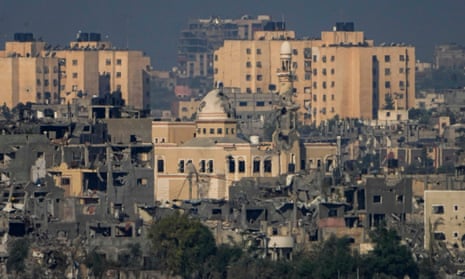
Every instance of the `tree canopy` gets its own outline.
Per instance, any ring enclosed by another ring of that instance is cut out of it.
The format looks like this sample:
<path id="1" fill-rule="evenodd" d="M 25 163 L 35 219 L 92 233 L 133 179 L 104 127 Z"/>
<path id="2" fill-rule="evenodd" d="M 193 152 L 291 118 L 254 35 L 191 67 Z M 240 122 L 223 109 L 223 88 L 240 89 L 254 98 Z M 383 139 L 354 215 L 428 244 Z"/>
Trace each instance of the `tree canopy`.
<path id="1" fill-rule="evenodd" d="M 193 273 L 202 273 L 205 263 L 208 258 L 216 253 L 216 248 L 215 241 L 212 234 L 208 228 L 201 224 L 199 220 L 189 218 L 187 215 L 176 214 L 163 218 L 157 222 L 150 228 L 149 235 L 152 245 L 152 251 L 157 261 L 158 267 L 169 272 L 174 275 L 179 275 L 185 278 L 190 278 L 196 274 Z"/>

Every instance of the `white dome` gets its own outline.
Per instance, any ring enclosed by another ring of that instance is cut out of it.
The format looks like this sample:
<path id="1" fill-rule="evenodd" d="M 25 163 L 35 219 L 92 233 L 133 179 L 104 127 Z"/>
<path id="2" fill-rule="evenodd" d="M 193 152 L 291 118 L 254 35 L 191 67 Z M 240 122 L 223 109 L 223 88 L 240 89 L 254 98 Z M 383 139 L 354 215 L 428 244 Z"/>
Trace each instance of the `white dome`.
<path id="1" fill-rule="evenodd" d="M 224 95 L 220 89 L 214 89 L 207 94 L 202 100 L 199 106 L 198 111 L 198 120 L 225 120 L 229 119 L 229 113 L 228 109 L 229 107 L 228 98 Z"/>
<path id="2" fill-rule="evenodd" d="M 288 41 L 284 41 L 281 46 L 280 54 L 283 55 L 291 55 L 292 51 L 291 45 Z"/>

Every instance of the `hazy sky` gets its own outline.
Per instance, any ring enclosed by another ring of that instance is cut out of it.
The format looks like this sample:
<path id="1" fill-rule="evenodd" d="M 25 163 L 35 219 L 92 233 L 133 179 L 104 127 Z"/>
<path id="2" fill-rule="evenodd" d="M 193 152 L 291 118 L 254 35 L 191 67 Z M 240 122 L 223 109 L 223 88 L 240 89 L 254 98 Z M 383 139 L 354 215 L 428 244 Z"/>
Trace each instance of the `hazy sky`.
<path id="1" fill-rule="evenodd" d="M 105 36 L 115 45 L 145 51 L 151 58 L 154 69 L 168 69 L 176 64 L 176 47 L 180 30 L 186 26 L 188 18 L 206 18 L 215 15 L 225 18 L 236 18 L 246 14 L 255 16 L 259 14 L 269 14 L 275 19 L 285 18 L 288 29 L 294 29 L 299 37 L 317 37 L 322 30 L 330 30 L 336 21 L 353 21 L 357 30 L 365 31 L 366 38 L 375 39 L 375 44 L 386 42 L 404 42 L 415 46 L 418 59 L 431 62 L 434 46 L 441 43 L 456 42 L 465 45 L 465 0 L 327 0 L 323 1 L 303 0 L 215 0 L 131 0 L 0 0 L 0 36 L 1 50 L 5 40 L 12 40 L 14 32 L 33 32 L 36 38 L 40 37 L 53 45 L 64 45 L 75 38 L 76 33 L 80 30 L 84 32 L 98 32 Z"/>

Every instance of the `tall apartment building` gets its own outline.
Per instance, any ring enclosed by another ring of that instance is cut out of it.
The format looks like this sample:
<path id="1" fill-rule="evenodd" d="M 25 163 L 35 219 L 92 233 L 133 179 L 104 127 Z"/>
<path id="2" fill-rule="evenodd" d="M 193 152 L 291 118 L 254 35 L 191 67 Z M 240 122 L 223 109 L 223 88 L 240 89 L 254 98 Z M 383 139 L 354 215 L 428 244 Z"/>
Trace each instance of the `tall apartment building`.
<path id="1" fill-rule="evenodd" d="M 298 120 L 304 124 L 319 123 L 337 116 L 344 118 L 376 119 L 378 110 L 386 106 L 386 96 L 391 97 L 398 109 L 407 109 L 414 106 L 415 90 L 415 47 L 399 44 L 392 44 L 375 46 L 373 40 L 366 40 L 363 32 L 354 30 L 354 23 L 337 23 L 332 31 L 323 31 L 320 39 L 297 39 L 294 32 L 290 30 L 270 31 L 256 31 L 253 40 L 226 40 L 223 46 L 214 53 L 214 82 L 221 81 L 225 87 L 235 87 L 246 93 L 274 92 L 278 83 L 277 71 L 280 67 L 279 50 L 283 40 L 288 40 L 292 47 L 292 69 L 294 76 L 293 83 L 296 101 L 300 106 Z"/>
<path id="2" fill-rule="evenodd" d="M 6 104 L 10 108 L 20 103 L 41 103 L 46 104 L 59 103 L 59 88 L 58 84 L 59 78 L 59 59 L 55 57 L 43 57 L 39 54 L 44 47 L 46 43 L 34 40 L 33 35 L 29 33 L 15 34 L 15 40 L 11 42 L 6 42 L 5 50 L 0 51 L 0 83 L 1 87 L 0 94 L 0 105 Z"/>
<path id="3" fill-rule="evenodd" d="M 213 75 L 213 52 L 217 49 L 222 46 L 225 40 L 252 40 L 254 32 L 261 30 L 285 30 L 285 22 L 272 21 L 270 15 L 260 15 L 255 18 L 245 15 L 237 19 L 222 19 L 218 17 L 213 17 L 206 19 L 193 19 L 189 20 L 187 28 L 182 30 L 179 38 L 177 58 L 179 77 L 189 79 L 198 78 L 204 82 L 204 86 L 211 86 Z"/>
<path id="4" fill-rule="evenodd" d="M 34 40 L 31 34 L 16 34 L 14 42 L 7 42 L 5 49 L 2 53 L 0 63 L 2 69 L 10 67 L 11 75 L 2 75 L 0 84 L 11 84 L 12 90 L 5 90 L 0 93 L 5 100 L 11 100 L 8 104 L 14 106 L 20 102 L 35 102 L 72 103 L 73 98 L 81 98 L 99 96 L 117 91 L 121 93 L 126 105 L 139 109 L 150 109 L 149 73 L 150 69 L 150 58 L 140 51 L 118 49 L 112 46 L 110 42 L 102 41 L 98 33 L 79 33 L 75 41 L 71 42 L 69 46 L 64 48 L 52 47 L 48 44 Z M 25 63 L 36 63 L 35 67 L 24 66 L 26 70 L 19 69 L 15 70 L 14 65 L 20 65 Z M 25 88 L 30 88 L 31 95 L 24 93 Z M 36 88 L 31 88 L 31 81 L 35 82 Z"/>

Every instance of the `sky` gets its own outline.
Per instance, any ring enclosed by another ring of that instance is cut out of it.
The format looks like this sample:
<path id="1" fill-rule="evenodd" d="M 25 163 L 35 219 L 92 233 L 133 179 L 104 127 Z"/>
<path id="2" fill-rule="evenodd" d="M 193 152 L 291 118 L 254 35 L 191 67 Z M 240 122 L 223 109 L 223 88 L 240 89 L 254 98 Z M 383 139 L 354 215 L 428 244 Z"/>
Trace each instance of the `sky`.
<path id="1" fill-rule="evenodd" d="M 435 45 L 454 42 L 465 46 L 465 0 L 324 0 L 316 1 L 310 0 L 164 0 L 0 0 L 0 49 L 4 49 L 4 41 L 12 40 L 14 32 L 33 32 L 36 39 L 41 38 L 52 45 L 66 45 L 75 38 L 78 31 L 100 33 L 117 47 L 141 50 L 151 57 L 151 63 L 154 69 L 167 70 L 176 65 L 176 49 L 180 31 L 187 26 L 188 19 L 218 16 L 225 18 L 238 18 L 246 14 L 253 16 L 267 14 L 276 20 L 284 19 L 288 29 L 296 31 L 297 37 L 319 37 L 321 31 L 329 31 L 335 23 L 341 21 L 353 21 L 357 30 L 364 31 L 366 39 L 374 39 L 376 44 L 396 42 L 402 42 L 415 46 L 417 59 L 431 63 Z"/>

